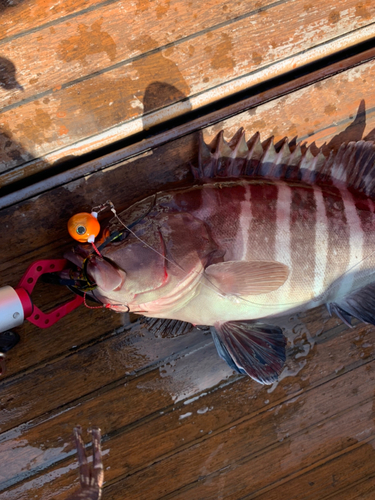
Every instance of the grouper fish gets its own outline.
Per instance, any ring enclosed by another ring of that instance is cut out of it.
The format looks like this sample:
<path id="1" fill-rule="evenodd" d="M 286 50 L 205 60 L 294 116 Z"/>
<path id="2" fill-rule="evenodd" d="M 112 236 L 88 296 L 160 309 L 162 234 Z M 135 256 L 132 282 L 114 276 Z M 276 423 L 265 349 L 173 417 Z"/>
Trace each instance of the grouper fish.
<path id="1" fill-rule="evenodd" d="M 309 148 L 283 140 L 275 146 L 272 138 L 262 143 L 258 132 L 246 143 L 244 131 L 240 129 L 228 144 L 221 133 L 210 146 L 200 139 L 199 161 L 192 169 L 195 179 L 193 186 L 158 193 L 133 205 L 111 221 L 98 255 L 82 245 L 65 256 L 84 270 L 85 277 L 92 286 L 86 295 L 118 311 L 131 311 L 150 318 L 161 318 L 197 325 L 209 325 L 219 355 L 237 372 L 248 375 L 262 384 L 270 384 L 277 379 L 285 361 L 286 341 L 281 329 L 269 319 L 324 304 L 348 325 L 353 317 L 375 325 L 375 151 L 373 142 L 363 141 L 342 144 L 338 151 L 327 157 L 320 151 L 315 156 Z"/>

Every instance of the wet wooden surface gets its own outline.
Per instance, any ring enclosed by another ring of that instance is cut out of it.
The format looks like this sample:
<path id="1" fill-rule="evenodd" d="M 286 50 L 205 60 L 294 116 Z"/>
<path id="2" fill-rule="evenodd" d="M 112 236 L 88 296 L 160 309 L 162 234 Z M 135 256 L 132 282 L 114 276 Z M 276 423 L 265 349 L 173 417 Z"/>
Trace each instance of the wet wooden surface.
<path id="1" fill-rule="evenodd" d="M 344 0 L 335 6 L 323 0 L 240 1 L 218 0 L 203 2 L 196 0 L 135 0 L 131 2 L 120 0 L 85 0 L 60 2 L 56 0 L 1 0 L 0 53 L 0 171 L 8 173 L 0 181 L 4 185 L 49 168 L 57 161 L 82 154 L 209 103 L 243 89 L 374 36 L 374 3 L 368 0 Z M 34 158 L 42 161 L 29 164 Z"/>
<path id="2" fill-rule="evenodd" d="M 77 461 L 72 439 L 73 425 L 100 426 L 103 434 L 104 500 L 208 499 L 313 500 L 375 498 L 375 430 L 374 409 L 375 361 L 374 326 L 359 324 L 351 330 L 321 308 L 301 315 L 287 316 L 281 322 L 288 340 L 288 360 L 278 383 L 266 388 L 245 377 L 236 375 L 218 358 L 210 335 L 198 330 L 177 338 L 156 338 L 126 315 L 99 309 L 92 310 L 82 307 L 49 329 L 41 330 L 27 323 L 18 329 L 22 342 L 7 355 L 7 373 L 0 383 L 0 500 L 64 500 L 78 484 Z M 29 263 L 41 258 L 58 257 L 72 245 L 64 225 L 71 215 L 111 199 L 118 209 L 162 188 L 191 183 L 189 164 L 197 159 L 197 131 L 111 167 L 0 211 L 0 220 L 4 235 L 1 245 L 0 284 L 15 286 Z M 296 135 L 319 146 L 326 142 L 326 154 L 343 140 L 358 140 L 373 133 L 375 126 L 373 82 L 375 63 L 371 61 L 276 99 L 206 128 L 203 132 L 207 142 L 224 126 L 227 139 L 242 125 L 249 137 L 259 129 L 264 140 L 273 133 L 275 140 Z M 51 285 L 39 285 L 32 296 L 36 304 L 47 310 L 60 302 L 69 292 Z"/>

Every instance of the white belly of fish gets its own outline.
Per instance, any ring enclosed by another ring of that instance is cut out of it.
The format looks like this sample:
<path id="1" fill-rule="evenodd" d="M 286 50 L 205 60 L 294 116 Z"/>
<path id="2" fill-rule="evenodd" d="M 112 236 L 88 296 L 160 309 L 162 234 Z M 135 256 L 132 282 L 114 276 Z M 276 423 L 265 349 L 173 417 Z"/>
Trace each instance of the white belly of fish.
<path id="1" fill-rule="evenodd" d="M 318 280 L 321 285 L 319 289 L 310 287 L 311 283 L 304 283 L 302 270 L 297 280 L 288 279 L 280 288 L 269 293 L 244 296 L 233 294 L 224 293 L 203 274 L 198 275 L 198 268 L 194 271 L 185 284 L 181 284 L 173 295 L 175 299 L 171 301 L 171 297 L 166 297 L 152 303 L 142 304 L 141 307 L 148 312 L 144 315 L 156 317 L 175 319 L 201 325 L 213 325 L 218 322 L 242 320 L 253 320 L 305 310 L 327 303 L 336 301 L 355 290 L 375 281 L 375 254 L 368 252 L 366 256 L 329 283 L 323 277 Z M 323 266 L 317 266 L 318 270 Z M 183 300 L 179 299 L 183 296 Z"/>

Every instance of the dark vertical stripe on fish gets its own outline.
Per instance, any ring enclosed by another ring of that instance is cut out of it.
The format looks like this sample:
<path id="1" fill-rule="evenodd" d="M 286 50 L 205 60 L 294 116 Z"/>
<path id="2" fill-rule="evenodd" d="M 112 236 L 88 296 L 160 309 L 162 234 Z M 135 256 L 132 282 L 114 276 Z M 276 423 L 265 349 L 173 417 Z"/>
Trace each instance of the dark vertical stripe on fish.
<path id="1" fill-rule="evenodd" d="M 347 220 L 345 212 L 345 207 L 341 191 L 333 185 L 328 188 L 322 190 L 323 199 L 327 216 L 328 234 L 328 252 L 325 279 L 325 285 L 326 287 L 343 275 L 347 271 L 350 260 L 350 230 L 347 224 Z"/>
<path id="2" fill-rule="evenodd" d="M 241 214 L 245 204 L 246 199 L 247 183 L 235 184 L 231 184 L 221 183 L 223 184 L 209 185 L 204 186 L 202 197 L 202 204 L 201 209 L 192 214 L 199 218 L 206 218 L 206 223 L 210 230 L 212 237 L 219 247 L 225 251 L 224 260 L 233 260 L 237 251 L 233 246 L 233 242 L 238 234 Z"/>
<path id="3" fill-rule="evenodd" d="M 177 191 L 171 195 L 161 197 L 159 202 L 160 206 L 166 209 L 177 209 L 180 211 L 184 211 L 193 214 L 193 215 L 201 210 L 203 202 L 203 197 L 202 195 L 203 187 L 201 186 L 190 188 L 179 191 Z"/>
<path id="4" fill-rule="evenodd" d="M 360 193 L 351 192 L 355 206 L 361 225 L 363 244 L 363 250 L 362 261 L 358 268 L 358 272 L 362 269 L 367 269 L 374 266 L 375 258 L 374 251 L 375 253 L 375 225 L 374 206 L 374 202 Z"/>
<path id="5" fill-rule="evenodd" d="M 291 276 L 293 283 L 301 285 L 297 288 L 304 288 L 311 291 L 311 298 L 314 297 L 315 267 L 315 258 L 316 218 L 316 203 L 313 189 L 310 187 L 294 187 L 292 191 L 290 217 L 291 249 L 291 261 L 292 263 Z"/>
<path id="6" fill-rule="evenodd" d="M 252 217 L 248 224 L 249 237 L 248 239 L 247 258 L 250 260 L 273 260 L 277 257 L 275 252 L 276 240 L 277 212 L 278 184 L 269 183 L 252 183 L 250 186 L 250 200 Z"/>

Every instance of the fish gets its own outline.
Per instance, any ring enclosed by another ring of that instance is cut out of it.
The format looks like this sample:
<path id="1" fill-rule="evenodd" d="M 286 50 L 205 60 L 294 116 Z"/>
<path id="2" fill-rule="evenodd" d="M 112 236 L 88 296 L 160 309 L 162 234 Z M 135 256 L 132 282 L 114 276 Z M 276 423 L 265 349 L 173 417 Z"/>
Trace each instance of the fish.
<path id="1" fill-rule="evenodd" d="M 236 372 L 248 375 L 257 382 L 267 385 L 277 380 L 286 360 L 286 340 L 281 328 L 274 324 L 280 316 L 310 309 L 323 304 L 349 326 L 353 317 L 375 325 L 375 144 L 368 140 L 342 143 L 338 150 L 327 155 L 286 138 L 275 145 L 272 137 L 261 143 L 259 131 L 247 141 L 242 127 L 228 143 L 222 130 L 210 145 L 200 135 L 198 163 L 191 167 L 195 182 L 190 186 L 159 192 L 134 204 L 113 218 L 106 229 L 96 253 L 87 245 L 80 245 L 65 256 L 78 267 L 86 287 L 80 286 L 87 296 L 113 310 L 133 312 L 142 316 L 152 326 L 163 331 L 163 324 L 173 332 L 186 331 L 186 324 L 208 326 L 219 355 Z"/>
<path id="2" fill-rule="evenodd" d="M 74 428 L 73 432 L 78 458 L 80 481 L 80 485 L 77 491 L 71 494 L 67 500 L 100 500 L 102 496 L 102 488 L 104 480 L 104 475 L 101 450 L 101 431 L 97 426 L 87 431 L 92 435 L 92 453 L 93 457 L 91 465 L 89 464 L 86 456 L 85 447 L 82 436 L 82 427 L 78 425 Z"/>

